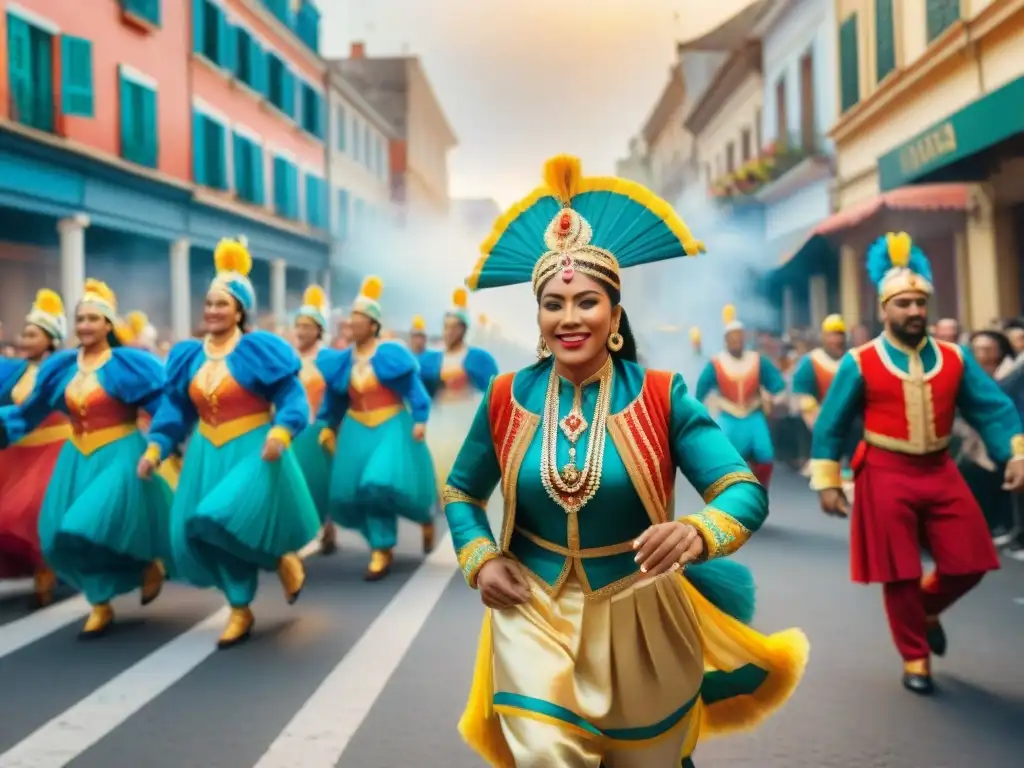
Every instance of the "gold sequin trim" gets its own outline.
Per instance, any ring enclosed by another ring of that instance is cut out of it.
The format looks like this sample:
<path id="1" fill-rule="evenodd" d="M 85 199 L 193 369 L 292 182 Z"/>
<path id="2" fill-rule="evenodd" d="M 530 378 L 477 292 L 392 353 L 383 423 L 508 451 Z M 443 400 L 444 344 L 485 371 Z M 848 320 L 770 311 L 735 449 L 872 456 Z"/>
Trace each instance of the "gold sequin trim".
<path id="1" fill-rule="evenodd" d="M 469 586 L 476 589 L 476 577 L 481 567 L 487 562 L 500 556 L 500 551 L 493 541 L 484 537 L 480 537 L 471 540 L 458 550 L 457 556 L 460 567 Z"/>
<path id="2" fill-rule="evenodd" d="M 731 554 L 740 548 L 751 536 L 751 532 L 732 516 L 711 507 L 707 507 L 699 513 L 684 517 L 681 522 L 692 524 L 701 534 L 705 544 L 705 559 L 709 560 L 718 557 Z"/>
<path id="3" fill-rule="evenodd" d="M 1019 434 L 1012 437 L 1010 442 L 1011 452 L 1011 457 L 1016 459 L 1019 458 L 1024 458 L 1024 435 Z"/>
<path id="4" fill-rule="evenodd" d="M 442 502 L 446 507 L 448 504 L 461 502 L 470 504 L 486 510 L 487 504 L 486 502 L 471 496 L 467 493 L 450 485 L 446 485 L 442 492 Z"/>
<path id="5" fill-rule="evenodd" d="M 823 459 L 813 459 L 811 463 L 811 479 L 810 486 L 812 490 L 819 491 L 830 489 L 841 489 L 843 485 L 840 465 L 838 461 Z"/>
<path id="6" fill-rule="evenodd" d="M 723 492 L 728 488 L 736 484 L 746 482 L 757 484 L 759 483 L 756 477 L 752 472 L 746 471 L 729 472 L 719 478 L 706 488 L 702 495 L 705 504 L 709 504 Z"/>
<path id="7" fill-rule="evenodd" d="M 626 553 L 633 550 L 633 540 L 605 546 L 588 548 L 570 547 L 565 547 L 545 539 L 529 531 L 517 526 L 514 531 L 532 543 L 545 550 L 567 557 L 579 559 L 586 559 L 604 557 Z"/>

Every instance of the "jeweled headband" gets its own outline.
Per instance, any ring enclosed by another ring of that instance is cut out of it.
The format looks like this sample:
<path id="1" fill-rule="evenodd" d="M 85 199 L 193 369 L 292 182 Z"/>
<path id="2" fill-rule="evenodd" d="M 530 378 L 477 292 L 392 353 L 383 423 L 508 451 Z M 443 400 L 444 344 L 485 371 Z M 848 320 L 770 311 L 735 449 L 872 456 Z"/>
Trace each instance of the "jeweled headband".
<path id="1" fill-rule="evenodd" d="M 533 270 L 532 284 L 535 295 L 550 278 L 560 273 L 561 279 L 566 283 L 570 282 L 577 271 L 604 283 L 617 292 L 621 290 L 618 260 L 610 251 L 591 245 L 593 232 L 589 222 L 571 208 L 564 208 L 549 224 L 544 236 L 545 244 L 549 250 L 540 257 Z"/>

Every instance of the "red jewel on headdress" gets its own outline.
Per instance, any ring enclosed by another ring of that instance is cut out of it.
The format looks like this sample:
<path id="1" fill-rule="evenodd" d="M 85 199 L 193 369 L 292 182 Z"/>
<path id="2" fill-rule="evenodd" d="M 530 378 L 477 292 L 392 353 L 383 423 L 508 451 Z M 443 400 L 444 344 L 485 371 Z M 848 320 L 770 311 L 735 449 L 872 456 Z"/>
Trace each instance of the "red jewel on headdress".
<path id="1" fill-rule="evenodd" d="M 570 214 L 567 212 L 563 213 L 560 221 L 560 230 L 564 233 L 568 233 L 571 227 L 572 220 Z"/>

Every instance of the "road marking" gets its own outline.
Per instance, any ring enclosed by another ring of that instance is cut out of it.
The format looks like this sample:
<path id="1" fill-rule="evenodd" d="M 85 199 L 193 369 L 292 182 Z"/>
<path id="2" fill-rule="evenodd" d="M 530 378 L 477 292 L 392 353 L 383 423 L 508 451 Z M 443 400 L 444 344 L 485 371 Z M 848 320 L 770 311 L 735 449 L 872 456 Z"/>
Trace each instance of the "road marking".
<path id="1" fill-rule="evenodd" d="M 83 597 L 75 596 L 61 601 L 44 609 L 38 610 L 22 618 L 0 626 L 0 659 L 41 639 L 89 613 L 91 607 Z"/>
<path id="2" fill-rule="evenodd" d="M 444 592 L 458 566 L 450 535 L 446 533 L 432 552 L 319 687 L 275 740 L 254 768 L 334 768 Z"/>
<path id="3" fill-rule="evenodd" d="M 223 608 L 147 656 L 41 727 L 0 756 L 0 768 L 62 768 L 123 723 L 133 714 L 162 693 L 215 652 L 217 631 L 227 620 L 229 608 Z"/>
<path id="4" fill-rule="evenodd" d="M 16 579 L 18 580 L 0 581 L 0 599 L 32 594 L 34 590 L 34 581 L 31 579 Z"/>

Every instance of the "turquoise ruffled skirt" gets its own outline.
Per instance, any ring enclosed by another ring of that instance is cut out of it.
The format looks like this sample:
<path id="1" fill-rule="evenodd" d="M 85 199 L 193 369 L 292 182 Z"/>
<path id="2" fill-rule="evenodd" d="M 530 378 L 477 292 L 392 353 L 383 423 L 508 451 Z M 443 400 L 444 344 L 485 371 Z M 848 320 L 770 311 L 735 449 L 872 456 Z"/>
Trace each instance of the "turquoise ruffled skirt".
<path id="1" fill-rule="evenodd" d="M 323 425 L 315 424 L 302 431 L 293 441 L 291 450 L 302 472 L 321 521 L 326 522 L 328 518 L 328 509 L 332 460 L 330 455 L 319 443 L 319 434 Z"/>
<path id="2" fill-rule="evenodd" d="M 409 411 L 404 411 L 375 427 L 367 427 L 347 415 L 343 421 L 337 437 L 337 448 L 333 462 L 330 491 L 330 515 L 338 524 L 361 533 L 372 549 L 391 549 L 397 544 L 397 518 L 402 517 L 421 525 L 432 522 L 436 508 L 437 488 L 431 456 L 425 443 L 412 438 L 414 422 Z"/>
<path id="3" fill-rule="evenodd" d="M 70 442 L 64 444 L 54 469 L 39 515 L 40 546 L 45 559 L 61 579 L 82 592 L 91 605 L 100 605 L 141 586 L 144 570 L 154 559 L 162 559 L 173 577 L 169 531 L 172 494 L 164 479 L 140 480 L 136 474 L 138 461 L 147 447 L 142 434 L 137 432 L 113 442 L 86 456 Z"/>
<path id="4" fill-rule="evenodd" d="M 247 607 L 256 597 L 259 570 L 274 571 L 282 555 L 298 551 L 315 538 L 320 529 L 320 519 L 301 470 L 291 450 L 286 451 L 278 462 L 267 462 L 260 457 L 270 424 L 251 431 L 217 448 L 197 431 L 189 442 L 175 495 L 171 523 L 171 537 L 176 565 L 182 577 L 194 586 L 219 588 L 233 607 Z"/>

